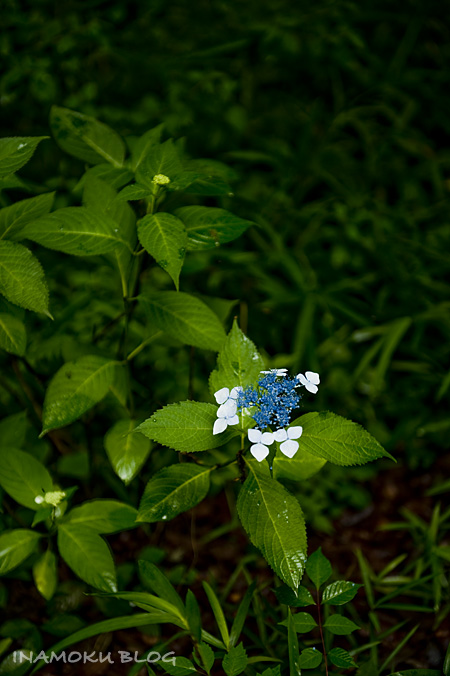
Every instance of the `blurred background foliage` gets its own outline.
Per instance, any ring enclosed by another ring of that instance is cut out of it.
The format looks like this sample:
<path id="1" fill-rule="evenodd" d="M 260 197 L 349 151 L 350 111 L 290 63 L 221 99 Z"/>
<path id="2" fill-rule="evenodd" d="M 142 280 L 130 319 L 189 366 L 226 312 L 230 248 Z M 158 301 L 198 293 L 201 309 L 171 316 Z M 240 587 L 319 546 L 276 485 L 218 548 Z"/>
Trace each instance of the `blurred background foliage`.
<path id="1" fill-rule="evenodd" d="M 192 157 L 208 157 L 226 162 L 234 170 L 234 198 L 210 198 L 210 205 L 223 206 L 257 224 L 238 240 L 217 250 L 190 253 L 181 276 L 181 290 L 240 302 L 234 306 L 211 300 L 228 325 L 236 312 L 243 329 L 266 354 L 270 365 L 320 372 L 323 384 L 316 400 L 304 406 L 332 410 L 362 423 L 412 470 L 428 467 L 447 444 L 450 336 L 449 254 L 450 126 L 450 32 L 444 4 L 436 1 L 324 0 L 312 3 L 285 0 L 209 1 L 80 0 L 63 2 L 5 0 L 2 13 L 0 107 L 2 135 L 48 135 L 48 113 L 54 103 L 97 117 L 125 136 L 136 135 L 164 121 L 168 136 L 186 137 L 186 149 Z M 101 330 L 122 307 L 117 278 L 111 278 L 109 264 L 100 259 L 97 267 L 80 259 L 69 270 L 65 258 L 39 248 L 39 258 L 50 275 L 53 323 L 27 315 L 31 338 L 29 360 L 47 365 L 50 376 L 63 361 L 90 351 L 92 337 L 108 343 Z M 140 354 L 136 374 L 145 411 L 187 396 L 192 354 L 164 340 Z M 62 152 L 53 141 L 46 141 L 22 173 L 30 192 L 57 189 L 59 206 L 80 201 L 73 191 L 85 167 Z M 194 398 L 208 398 L 206 377 L 215 362 L 213 354 L 195 355 Z M 171 288 L 164 272 L 150 267 L 143 276 L 161 288 Z M 24 196 L 19 191 L 3 194 L 3 203 Z M 135 322 L 136 345 L 143 329 Z M 149 364 L 153 386 L 148 391 Z"/>

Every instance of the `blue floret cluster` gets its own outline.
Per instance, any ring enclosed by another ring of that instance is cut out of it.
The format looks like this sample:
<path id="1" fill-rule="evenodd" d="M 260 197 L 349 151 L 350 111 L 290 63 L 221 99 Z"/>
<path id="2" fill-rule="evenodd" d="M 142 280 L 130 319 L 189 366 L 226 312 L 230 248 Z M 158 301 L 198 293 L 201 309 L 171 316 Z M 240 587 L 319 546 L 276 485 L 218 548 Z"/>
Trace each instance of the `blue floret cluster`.
<path id="1" fill-rule="evenodd" d="M 258 429 L 262 431 L 270 426 L 275 429 L 284 428 L 289 424 L 291 411 L 298 407 L 301 396 L 296 390 L 300 384 L 296 378 L 283 377 L 279 378 L 275 371 L 266 374 L 258 380 L 257 387 L 249 386 L 239 393 L 237 400 L 237 410 L 257 408 L 251 415 Z"/>

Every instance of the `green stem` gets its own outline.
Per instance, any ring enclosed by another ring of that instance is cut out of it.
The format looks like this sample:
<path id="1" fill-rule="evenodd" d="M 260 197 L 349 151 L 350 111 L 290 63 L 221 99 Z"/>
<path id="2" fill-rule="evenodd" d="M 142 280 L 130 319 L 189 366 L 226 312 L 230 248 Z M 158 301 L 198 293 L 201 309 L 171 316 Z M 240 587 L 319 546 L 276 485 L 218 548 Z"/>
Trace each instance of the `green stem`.
<path id="1" fill-rule="evenodd" d="M 318 621 L 320 634 L 322 645 L 325 666 L 326 676 L 328 676 L 328 666 L 326 650 L 323 631 L 322 622 L 321 611 L 320 596 L 317 588 L 317 607 Z"/>
<path id="2" fill-rule="evenodd" d="M 159 331 L 154 334 L 148 338 L 146 339 L 139 345 L 126 357 L 126 361 L 129 362 L 141 352 L 144 348 L 144 347 L 163 334 L 163 331 Z"/>

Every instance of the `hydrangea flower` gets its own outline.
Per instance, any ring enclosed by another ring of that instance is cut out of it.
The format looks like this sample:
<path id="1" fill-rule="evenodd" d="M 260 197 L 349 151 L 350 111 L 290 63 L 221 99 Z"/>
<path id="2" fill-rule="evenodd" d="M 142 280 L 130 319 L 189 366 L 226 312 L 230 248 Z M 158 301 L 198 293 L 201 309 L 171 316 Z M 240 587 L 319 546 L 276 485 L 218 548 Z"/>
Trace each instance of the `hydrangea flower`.
<path id="1" fill-rule="evenodd" d="M 258 429 L 262 431 L 268 427 L 282 428 L 289 424 L 291 411 L 298 406 L 300 396 L 296 390 L 299 382 L 294 378 L 290 378 L 283 372 L 287 369 L 279 369 L 264 373 L 257 383 L 257 387 L 249 386 L 238 395 L 237 402 L 238 411 L 248 408 L 257 408 L 251 415 Z M 282 376 L 278 375 L 277 371 L 283 371 Z"/>
<path id="2" fill-rule="evenodd" d="M 281 452 L 288 457 L 291 458 L 295 455 L 299 447 L 299 443 L 295 440 L 301 437 L 303 430 L 302 426 L 294 426 L 287 429 L 280 429 L 273 433 L 274 441 L 281 442 L 280 447 Z"/>
<path id="3" fill-rule="evenodd" d="M 320 383 L 320 379 L 319 374 L 310 371 L 306 371 L 305 375 L 299 373 L 296 377 L 299 381 L 301 385 L 305 387 L 308 391 L 314 394 L 317 393 L 318 389 L 317 385 L 321 384 Z"/>
<path id="4" fill-rule="evenodd" d="M 273 434 L 269 432 L 264 432 L 264 433 L 257 429 L 248 429 L 248 438 L 253 444 L 250 448 L 251 455 L 260 462 L 269 454 L 269 450 L 268 446 L 272 444 L 274 440 Z"/>
<path id="5" fill-rule="evenodd" d="M 235 425 L 239 423 L 239 418 L 236 413 L 237 411 L 237 407 L 236 402 L 229 398 L 225 403 L 221 404 L 217 411 L 217 418 L 214 424 L 213 429 L 213 435 L 215 435 L 225 431 L 228 425 Z"/>
<path id="6" fill-rule="evenodd" d="M 286 367 L 281 369 L 271 369 L 267 371 L 260 371 L 261 374 L 274 374 L 278 377 L 284 377 L 287 375 L 287 371 Z"/>
<path id="7" fill-rule="evenodd" d="M 230 391 L 228 387 L 224 387 L 217 391 L 214 395 L 216 402 L 220 405 L 224 404 L 231 399 L 236 403 L 239 393 L 242 392 L 242 387 L 236 386 Z"/>

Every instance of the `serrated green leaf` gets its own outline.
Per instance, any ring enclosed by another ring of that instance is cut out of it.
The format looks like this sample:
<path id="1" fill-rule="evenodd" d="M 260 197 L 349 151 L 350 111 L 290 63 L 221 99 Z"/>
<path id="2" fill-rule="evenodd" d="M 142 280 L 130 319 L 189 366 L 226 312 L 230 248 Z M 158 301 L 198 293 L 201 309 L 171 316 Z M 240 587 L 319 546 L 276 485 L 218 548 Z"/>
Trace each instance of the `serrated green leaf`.
<path id="1" fill-rule="evenodd" d="M 119 135 L 109 127 L 92 117 L 61 107 L 53 106 L 50 113 L 50 125 L 55 139 L 60 147 L 66 152 L 91 164 L 97 164 L 107 162 L 118 168 L 122 167 L 125 155 L 125 144 Z"/>
<path id="2" fill-rule="evenodd" d="M 137 510 L 133 507 L 129 505 L 115 500 L 99 499 L 84 502 L 82 505 L 73 508 L 60 522 L 71 527 L 75 525 L 91 529 L 98 533 L 105 534 L 109 534 L 136 527 Z"/>
<path id="3" fill-rule="evenodd" d="M 103 398 L 114 381 L 116 368 L 120 368 L 120 363 L 97 356 L 84 356 L 73 362 L 69 362 L 59 369 L 49 384 L 44 400 L 43 413 L 43 429 L 41 436 L 51 430 L 67 425 L 76 420 L 85 412 L 91 408 Z"/>
<path id="4" fill-rule="evenodd" d="M 231 389 L 236 386 L 246 387 L 257 382 L 260 372 L 264 367 L 264 363 L 254 344 L 240 329 L 235 318 L 231 331 L 227 336 L 225 341 L 218 355 L 217 362 L 217 369 L 212 371 L 209 383 L 212 394 L 224 387 Z"/>
<path id="5" fill-rule="evenodd" d="M 17 171 L 30 160 L 36 148 L 41 141 L 50 138 L 47 136 L 39 137 L 12 137 L 0 139 L 0 176 L 6 176 Z"/>
<path id="6" fill-rule="evenodd" d="M 289 666 L 289 672 L 290 676 L 301 676 L 299 649 L 298 640 L 292 615 L 289 611 L 287 620 L 288 634 L 288 644 Z"/>
<path id="7" fill-rule="evenodd" d="M 239 493 L 237 507 L 240 519 L 253 544 L 260 549 L 266 560 L 276 573 L 289 587 L 296 590 L 300 583 L 306 559 L 306 531 L 302 511 L 295 497 L 288 492 L 282 485 L 271 477 L 268 466 L 253 460 L 245 460 L 249 470 L 249 474 Z"/>
<path id="8" fill-rule="evenodd" d="M 360 628 L 359 626 L 354 623 L 354 622 L 343 616 L 335 614 L 328 617 L 323 626 L 332 633 L 338 635 L 347 635 Z"/>
<path id="9" fill-rule="evenodd" d="M 189 206 L 177 209 L 174 213 L 184 224 L 186 228 L 188 236 L 188 242 L 187 246 L 188 250 L 201 250 L 213 248 L 217 246 L 231 241 L 239 237 L 249 227 L 254 224 L 250 221 L 244 220 L 236 216 L 230 212 L 220 208 L 199 206 Z"/>
<path id="10" fill-rule="evenodd" d="M 114 471 L 127 486 L 137 474 L 145 462 L 151 450 L 151 444 L 148 438 L 147 438 L 135 430 L 136 424 L 134 420 L 118 420 L 107 432 L 104 439 L 104 445 L 109 459 Z"/>
<path id="11" fill-rule="evenodd" d="M 139 509 L 138 521 L 151 523 L 163 520 L 169 521 L 179 514 L 193 507 L 206 497 L 210 483 L 210 469 L 193 464 L 184 463 L 163 468 L 148 482 L 141 501 Z"/>
<path id="12" fill-rule="evenodd" d="M 118 200 L 129 201 L 141 200 L 148 197 L 153 194 L 149 188 L 138 183 L 134 183 L 125 187 L 119 192 L 118 196 Z"/>
<path id="13" fill-rule="evenodd" d="M 352 657 L 349 652 L 341 648 L 334 648 L 327 653 L 328 658 L 332 663 L 335 667 L 346 669 L 359 666 L 354 662 Z"/>
<path id="14" fill-rule="evenodd" d="M 186 293 L 170 291 L 156 293 L 139 296 L 139 301 L 146 313 L 151 323 L 183 343 L 205 349 L 220 350 L 226 336 L 222 325 L 216 315 L 200 300 Z"/>
<path id="15" fill-rule="evenodd" d="M 43 271 L 39 262 L 29 250 L 21 244 L 3 240 L 0 244 L 0 291 L 9 301 L 26 309 L 43 313 L 48 315 L 48 290 Z"/>
<path id="16" fill-rule="evenodd" d="M 175 656 L 175 665 L 168 661 L 164 661 L 164 671 L 171 676 L 190 676 L 195 673 L 198 673 L 193 663 L 188 659 L 184 657 L 180 656 Z"/>
<path id="17" fill-rule="evenodd" d="M 92 167 L 87 170 L 80 179 L 74 190 L 74 193 L 82 189 L 86 181 L 93 177 L 100 179 L 116 190 L 118 190 L 128 183 L 133 178 L 133 174 L 129 169 L 123 168 L 116 168 L 108 163 L 103 163 Z"/>
<path id="18" fill-rule="evenodd" d="M 162 123 L 144 133 L 140 138 L 134 138 L 130 140 L 131 156 L 131 166 L 134 172 L 139 166 L 155 145 L 159 145 L 162 133 L 164 129 L 164 123 Z"/>
<path id="19" fill-rule="evenodd" d="M 300 586 L 296 592 L 287 586 L 283 585 L 275 589 L 276 596 L 279 602 L 292 607 L 304 607 L 310 605 L 316 605 L 316 604 L 310 592 L 304 587 Z"/>
<path id="20" fill-rule="evenodd" d="M 304 450 L 314 456 L 322 458 L 335 464 L 345 466 L 365 463 L 383 457 L 388 457 L 394 460 L 390 454 L 386 452 L 376 439 L 358 424 L 330 412 L 325 411 L 305 414 L 291 423 L 291 426 L 302 425 L 303 433 L 299 441 L 299 454 Z"/>
<path id="21" fill-rule="evenodd" d="M 172 215 L 167 213 L 157 213 L 147 215 L 139 221 L 138 228 L 138 237 L 140 242 L 143 247 L 170 276 L 174 282 L 177 291 L 179 287 L 179 276 L 183 265 L 187 243 L 187 234 L 183 223 L 179 219 Z"/>
<path id="22" fill-rule="evenodd" d="M 17 240 L 21 239 L 21 232 L 25 225 L 33 221 L 50 212 L 53 204 L 55 192 L 51 192 L 17 202 L 7 207 L 0 209 L 0 239 Z"/>
<path id="23" fill-rule="evenodd" d="M 26 349 L 26 331 L 23 322 L 13 315 L 6 313 L 0 313 L 0 347 L 10 353 L 19 356 L 24 356 Z"/>
<path id="24" fill-rule="evenodd" d="M 205 669 L 209 675 L 215 660 L 215 655 L 213 651 L 209 645 L 203 642 L 198 644 L 197 649 L 199 656 L 200 660 L 195 655 L 195 660 L 199 666 Z"/>
<path id="25" fill-rule="evenodd" d="M 273 476 L 277 479 L 286 479 L 296 481 L 303 481 L 309 478 L 318 472 L 326 462 L 326 460 L 312 455 L 302 449 L 302 451 L 297 453 L 293 458 L 288 458 L 281 453 L 277 453 L 273 460 Z"/>
<path id="26" fill-rule="evenodd" d="M 332 605 L 342 605 L 352 600 L 355 596 L 358 590 L 362 585 L 347 581 L 336 581 L 327 586 L 322 593 L 322 603 Z"/>
<path id="27" fill-rule="evenodd" d="M 303 612 L 298 612 L 292 615 L 292 620 L 294 624 L 295 630 L 298 633 L 306 633 L 312 630 L 317 624 L 314 618 L 309 613 Z M 284 626 L 288 626 L 288 619 L 278 623 Z"/>
<path id="28" fill-rule="evenodd" d="M 86 207 L 66 207 L 41 218 L 37 222 L 29 224 L 22 229 L 22 236 L 40 244 L 44 247 L 72 255 L 87 256 L 104 254 L 112 252 L 115 248 L 124 246 L 129 248 L 129 244 L 123 237 L 115 220 L 110 216 Z"/>
<path id="29" fill-rule="evenodd" d="M 303 669 L 310 669 L 315 668 L 321 664 L 323 657 L 322 653 L 314 647 L 312 648 L 308 648 L 304 650 L 300 653 L 300 667 Z"/>
<path id="30" fill-rule="evenodd" d="M 210 176 L 204 175 L 198 178 L 185 188 L 184 192 L 188 194 L 208 196 L 233 196 L 232 190 L 229 184 L 224 179 L 217 176 Z"/>
<path id="31" fill-rule="evenodd" d="M 57 567 L 57 562 L 55 554 L 48 548 L 33 565 L 33 577 L 36 587 L 41 594 L 47 601 L 52 598 L 56 589 L 58 580 Z"/>
<path id="32" fill-rule="evenodd" d="M 165 599 L 177 609 L 179 615 L 185 617 L 185 610 L 183 602 L 178 593 L 166 577 L 155 564 L 146 560 L 139 560 L 138 564 L 141 581 L 145 587 L 149 588 L 156 594 Z"/>
<path id="33" fill-rule="evenodd" d="M 116 592 L 117 588 L 114 564 L 108 545 L 95 530 L 76 524 L 60 524 L 58 531 L 58 545 L 61 555 L 66 562 L 76 575 L 95 588 L 108 592 Z"/>
<path id="34" fill-rule="evenodd" d="M 36 550 L 37 544 L 42 534 L 26 529 L 18 529 L 0 534 L 0 575 L 4 575 L 13 569 L 21 563 L 32 553 Z"/>
<path id="35" fill-rule="evenodd" d="M 37 496 L 43 497 L 44 493 L 53 490 L 53 482 L 50 475 L 44 466 L 35 458 L 28 453 L 15 448 L 6 448 L 2 446 L 2 457 L 0 465 L 0 484 L 9 495 L 20 504 L 35 511 L 39 510 L 39 505 L 34 501 Z"/>
<path id="36" fill-rule="evenodd" d="M 226 443 L 239 433 L 231 426 L 223 434 L 213 435 L 213 426 L 217 416 L 217 406 L 202 402 L 187 401 L 166 406 L 158 411 L 140 425 L 137 430 L 152 440 L 156 442 L 182 452 L 198 452 L 216 448 Z"/>
<path id="37" fill-rule="evenodd" d="M 272 668 L 268 668 L 261 673 L 256 676 L 281 676 L 281 670 L 280 665 L 276 665 L 278 666 Z"/>
<path id="38" fill-rule="evenodd" d="M 248 658 L 245 650 L 241 641 L 241 643 L 234 647 L 230 648 L 229 652 L 225 656 L 222 662 L 222 666 L 227 676 L 237 676 L 244 671 L 248 663 Z"/>
<path id="39" fill-rule="evenodd" d="M 166 176 L 172 180 L 183 171 L 181 160 L 176 147 L 171 138 L 162 144 L 152 145 L 138 166 L 136 173 L 136 178 L 138 182 L 151 188 L 154 187 L 153 180 L 154 176 L 160 174 Z"/>
<path id="40" fill-rule="evenodd" d="M 331 576 L 332 570 L 329 560 L 324 556 L 320 546 L 314 553 L 309 556 L 306 565 L 306 571 L 309 577 L 316 587 L 317 589 Z"/>

